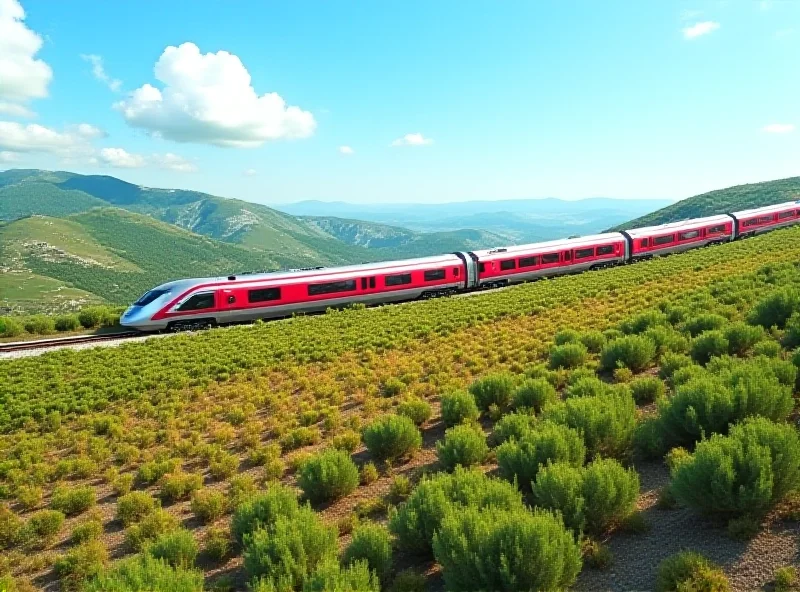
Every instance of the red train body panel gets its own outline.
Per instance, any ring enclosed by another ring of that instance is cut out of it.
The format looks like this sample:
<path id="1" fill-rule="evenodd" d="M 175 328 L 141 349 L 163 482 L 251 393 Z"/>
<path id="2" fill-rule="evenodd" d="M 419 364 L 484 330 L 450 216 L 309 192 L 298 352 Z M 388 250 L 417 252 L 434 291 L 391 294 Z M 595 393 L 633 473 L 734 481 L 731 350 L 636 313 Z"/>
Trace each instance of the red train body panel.
<path id="1" fill-rule="evenodd" d="M 714 216 L 630 230 L 622 232 L 629 238 L 631 245 L 631 257 L 635 259 L 684 251 L 689 249 L 716 243 L 727 242 L 734 239 L 734 219 L 728 215 Z"/>

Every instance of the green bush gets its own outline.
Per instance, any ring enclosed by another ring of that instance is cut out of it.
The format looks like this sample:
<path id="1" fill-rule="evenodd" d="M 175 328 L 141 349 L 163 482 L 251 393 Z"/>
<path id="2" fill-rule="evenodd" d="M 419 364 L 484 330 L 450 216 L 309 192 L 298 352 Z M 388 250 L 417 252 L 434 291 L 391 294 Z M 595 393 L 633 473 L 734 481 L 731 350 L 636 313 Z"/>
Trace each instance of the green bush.
<path id="1" fill-rule="evenodd" d="M 356 528 L 351 541 L 343 554 L 343 563 L 349 565 L 359 561 L 365 561 L 370 569 L 375 572 L 381 581 L 386 581 L 391 569 L 392 559 L 392 550 L 389 532 L 384 526 L 372 523 L 366 523 Z"/>
<path id="2" fill-rule="evenodd" d="M 191 499 L 191 510 L 202 522 L 207 523 L 213 522 L 222 516 L 225 512 L 227 508 L 227 501 L 226 497 L 221 491 L 210 489 L 201 489 L 194 492 Z"/>
<path id="3" fill-rule="evenodd" d="M 319 430 L 315 427 L 299 427 L 292 430 L 281 439 L 281 446 L 284 451 L 289 451 L 318 443 L 321 438 Z"/>
<path id="4" fill-rule="evenodd" d="M 224 452 L 216 455 L 209 463 L 209 473 L 212 478 L 219 480 L 227 479 L 232 476 L 237 472 L 240 462 L 238 456 Z M 194 483 L 199 487 L 203 483 Z"/>
<path id="5" fill-rule="evenodd" d="M 646 337 L 635 335 L 631 335 L 619 338 L 612 340 L 601 350 L 600 359 L 601 366 L 608 371 L 612 371 L 621 365 L 635 372 L 643 370 L 652 362 L 656 355 L 656 348 L 654 343 Z"/>
<path id="6" fill-rule="evenodd" d="M 691 358 L 683 354 L 667 353 L 662 358 L 659 371 L 659 377 L 663 379 L 671 379 L 675 372 L 682 368 L 693 365 Z"/>
<path id="7" fill-rule="evenodd" d="M 312 503 L 335 500 L 351 493 L 359 485 L 359 474 L 358 469 L 348 453 L 335 449 L 329 449 L 312 457 L 304 462 L 299 470 L 298 484 L 305 495 Z"/>
<path id="8" fill-rule="evenodd" d="M 27 536 L 31 536 L 41 542 L 46 543 L 50 541 L 60 532 L 65 520 L 65 516 L 62 512 L 55 510 L 39 510 L 29 517 L 24 527 Z"/>
<path id="9" fill-rule="evenodd" d="M 586 447 L 579 433 L 568 427 L 545 421 L 539 424 L 535 430 L 530 430 L 517 440 L 510 440 L 501 445 L 496 452 L 500 473 L 506 479 L 517 483 L 520 488 L 529 489 L 540 468 L 550 463 L 559 462 L 578 467 L 583 465 L 586 455 Z"/>
<path id="10" fill-rule="evenodd" d="M 588 356 L 588 351 L 585 345 L 581 343 L 567 343 L 563 345 L 557 345 L 551 348 L 549 362 L 550 367 L 554 369 L 565 368 L 576 368 L 584 364 Z"/>
<path id="11" fill-rule="evenodd" d="M 682 551 L 663 560 L 659 565 L 657 574 L 656 587 L 656 592 L 688 592 L 692 591 L 715 592 L 729 592 L 731 588 L 726 576 L 722 570 L 700 554 L 690 551 Z"/>
<path id="12" fill-rule="evenodd" d="M 201 475 L 194 473 L 185 473 L 179 470 L 173 473 L 164 475 L 160 481 L 160 494 L 163 499 L 167 501 L 175 501 L 187 498 L 193 492 L 201 488 L 204 480 Z"/>
<path id="13" fill-rule="evenodd" d="M 425 592 L 427 587 L 425 577 L 409 569 L 406 569 L 396 575 L 388 592 Z"/>
<path id="14" fill-rule="evenodd" d="M 84 585 L 83 592 L 140 592 L 144 591 L 161 592 L 203 592 L 204 580 L 202 572 L 198 570 L 189 570 L 171 567 L 166 561 L 156 559 L 148 555 L 141 555 L 120 561 L 112 567 L 101 572 L 94 578 Z"/>
<path id="15" fill-rule="evenodd" d="M 488 448 L 485 435 L 479 426 L 465 425 L 459 425 L 446 430 L 444 439 L 436 443 L 437 454 L 439 461 L 447 470 L 452 470 L 457 466 L 468 467 L 482 463 L 488 454 Z"/>
<path id="16" fill-rule="evenodd" d="M 763 356 L 771 358 L 777 358 L 782 352 L 781 346 L 778 342 L 770 340 L 765 340 L 756 344 L 753 348 L 753 356 Z"/>
<path id="17" fill-rule="evenodd" d="M 103 533 L 103 524 L 98 520 L 91 519 L 75 526 L 72 532 L 71 539 L 73 543 L 78 544 L 93 540 L 99 539 Z"/>
<path id="18" fill-rule="evenodd" d="M 154 511 L 157 507 L 156 500 L 148 493 L 139 491 L 135 491 L 124 495 L 119 498 L 117 502 L 117 518 L 126 526 L 139 521 L 146 516 Z"/>
<path id="19" fill-rule="evenodd" d="M 572 534 L 565 529 L 560 519 L 546 512 L 518 509 L 514 511 L 486 510 L 470 507 L 448 514 L 444 519 L 440 530 L 434 534 L 433 546 L 436 559 L 441 565 L 447 590 L 455 591 L 504 590 L 522 590 L 553 591 L 568 588 L 575 580 L 581 568 L 580 548 Z"/>
<path id="20" fill-rule="evenodd" d="M 108 316 L 109 314 L 108 310 L 103 307 L 87 307 L 80 311 L 78 318 L 80 325 L 84 328 L 88 329 L 95 328 L 101 325 Z"/>
<path id="21" fill-rule="evenodd" d="M 467 507 L 511 509 L 523 507 L 521 495 L 515 487 L 507 482 L 491 478 L 476 470 L 457 468 L 453 474 L 441 473 L 429 478 L 424 478 L 416 487 L 406 502 L 390 515 L 390 531 L 396 535 L 400 547 L 406 551 L 425 554 L 431 554 L 433 535 L 450 509 L 454 509 L 458 512 Z"/>
<path id="22" fill-rule="evenodd" d="M 353 430 L 348 430 L 335 436 L 332 441 L 332 447 L 352 453 L 358 448 L 361 443 L 361 437 L 359 433 Z"/>
<path id="23" fill-rule="evenodd" d="M 241 545 L 245 536 L 261 528 L 271 528 L 279 517 L 284 516 L 290 519 L 298 513 L 300 506 L 295 492 L 288 487 L 278 484 L 272 484 L 265 493 L 254 497 L 238 506 L 234 514 L 231 527 L 233 538 Z"/>
<path id="24" fill-rule="evenodd" d="M 554 343 L 558 346 L 570 343 L 574 343 L 579 341 L 581 334 L 577 331 L 573 329 L 564 329 L 557 332 L 554 337 Z"/>
<path id="25" fill-rule="evenodd" d="M 398 414 L 409 418 L 413 421 L 415 425 L 420 426 L 431 417 L 432 413 L 430 404 L 425 400 L 418 397 L 409 397 L 398 405 L 397 412 Z"/>
<path id="26" fill-rule="evenodd" d="M 610 391 L 610 386 L 594 375 L 579 378 L 571 382 L 564 393 L 566 398 L 595 396 L 604 394 Z"/>
<path id="27" fill-rule="evenodd" d="M 217 527 L 213 527 L 208 529 L 205 539 L 203 549 L 205 555 L 213 561 L 221 561 L 228 556 L 231 549 L 231 537 L 229 528 Z"/>
<path id="28" fill-rule="evenodd" d="M 198 546 L 191 532 L 182 528 L 178 528 L 159 535 L 152 543 L 147 546 L 147 552 L 155 558 L 163 560 L 175 567 L 189 567 L 193 566 L 198 553 Z"/>
<path id="29" fill-rule="evenodd" d="M 786 566 L 776 570 L 774 576 L 774 585 L 776 592 L 788 592 L 792 587 L 796 585 L 798 579 L 797 570 L 794 566 Z"/>
<path id="30" fill-rule="evenodd" d="M 546 379 L 540 378 L 526 379 L 515 389 L 513 396 L 513 406 L 517 409 L 529 409 L 536 413 L 541 412 L 544 407 L 558 400 L 558 395 L 556 389 Z"/>
<path id="31" fill-rule="evenodd" d="M 380 583 L 364 561 L 358 561 L 345 567 L 341 567 L 338 562 L 332 559 L 328 559 L 320 564 L 306 581 L 302 589 L 303 592 L 380 592 Z M 256 586 L 252 592 L 272 592 L 274 589 L 263 588 Z M 268 586 L 269 584 L 260 582 L 259 585 Z"/>
<path id="32" fill-rule="evenodd" d="M 55 332 L 55 324 L 53 318 L 43 314 L 41 315 L 34 315 L 24 319 L 23 324 L 25 331 L 31 334 L 46 335 Z"/>
<path id="33" fill-rule="evenodd" d="M 590 353 L 599 354 L 606 342 L 606 338 L 602 332 L 594 330 L 596 331 L 588 331 L 581 334 L 579 340 L 587 349 Z"/>
<path id="34" fill-rule="evenodd" d="M 79 545 L 57 560 L 54 565 L 54 571 L 59 580 L 62 590 L 78 590 L 84 582 L 102 573 L 108 560 L 108 552 L 104 544 L 96 539 Z"/>
<path id="35" fill-rule="evenodd" d="M 11 510 L 3 504 L 0 504 L 0 550 L 11 547 L 17 543 L 20 532 L 24 525 L 24 521 Z"/>
<path id="36" fill-rule="evenodd" d="M 270 527 L 260 528 L 245 536 L 243 557 L 245 570 L 250 578 L 261 578 L 276 586 L 290 587 L 296 589 L 301 587 L 318 565 L 327 560 L 336 559 L 337 549 L 337 532 L 335 527 L 325 525 L 320 518 L 308 507 L 303 507 L 293 517 L 279 516 Z"/>
<path id="37" fill-rule="evenodd" d="M 166 459 L 164 460 L 155 460 L 144 463 L 140 466 L 137 472 L 137 480 L 145 484 L 153 484 L 167 474 L 176 471 L 180 465 L 179 459 Z"/>
<path id="38" fill-rule="evenodd" d="M 515 412 L 504 415 L 495 425 L 492 435 L 492 441 L 493 445 L 498 445 L 510 439 L 514 439 L 518 440 L 531 430 L 537 423 L 536 417 L 526 412 Z"/>
<path id="39" fill-rule="evenodd" d="M 60 315 L 55 318 L 54 325 L 55 330 L 60 332 L 75 331 L 80 327 L 80 325 L 77 315 Z"/>
<path id="40" fill-rule="evenodd" d="M 723 334 L 728 343 L 728 353 L 735 355 L 743 355 L 751 349 L 757 343 L 764 338 L 764 332 L 762 328 L 758 326 L 753 326 L 743 322 L 736 322 L 724 327 Z"/>
<path id="41" fill-rule="evenodd" d="M 179 522 L 177 518 L 165 510 L 161 509 L 157 509 L 143 518 L 138 522 L 128 527 L 125 532 L 125 540 L 128 545 L 135 550 L 139 551 L 146 547 L 148 543 L 156 539 L 161 535 L 176 530 L 179 526 Z"/>
<path id="42" fill-rule="evenodd" d="M 636 425 L 636 407 L 633 398 L 627 392 L 614 392 L 602 396 L 571 398 L 546 410 L 543 417 L 581 432 L 590 457 L 622 457 L 626 455 L 631 446 Z"/>
<path id="43" fill-rule="evenodd" d="M 412 420 L 406 417 L 392 414 L 387 414 L 375 420 L 365 428 L 362 434 L 363 441 L 373 457 L 379 460 L 396 460 L 410 455 L 417 451 L 422 445 L 422 436 Z"/>
<path id="44" fill-rule="evenodd" d="M 479 409 L 487 411 L 491 405 L 495 405 L 500 409 L 505 409 L 510 405 L 516 385 L 516 381 L 514 376 L 506 372 L 489 374 L 473 382 L 469 389 L 470 393 L 472 394 Z"/>
<path id="45" fill-rule="evenodd" d="M 621 323 L 620 328 L 624 333 L 631 334 L 640 334 L 652 328 L 666 325 L 668 322 L 667 316 L 662 312 L 657 310 L 647 310 Z"/>
<path id="46" fill-rule="evenodd" d="M 704 332 L 722 329 L 729 321 L 724 317 L 720 315 L 711 313 L 707 313 L 693 317 L 685 321 L 683 327 L 693 338 Z"/>
<path id="47" fill-rule="evenodd" d="M 800 310 L 800 294 L 792 288 L 786 288 L 775 292 L 758 302 L 751 311 L 748 317 L 748 322 L 755 325 L 759 325 L 765 329 L 769 329 L 773 326 L 783 328 L 793 313 Z"/>
<path id="48" fill-rule="evenodd" d="M 683 334 L 667 326 L 660 326 L 649 329 L 642 335 L 653 342 L 656 348 L 656 352 L 657 356 L 661 356 L 667 353 L 682 353 L 686 351 L 688 347 L 688 340 Z"/>
<path id="49" fill-rule="evenodd" d="M 21 322 L 14 318 L 6 317 L 0 317 L 0 336 L 9 338 L 18 336 L 22 334 L 24 330 L 24 328 Z"/>
<path id="50" fill-rule="evenodd" d="M 632 395 L 637 404 L 650 403 L 665 396 L 665 387 L 662 381 L 655 377 L 642 377 L 631 382 L 630 386 Z"/>
<path id="51" fill-rule="evenodd" d="M 729 344 L 722 331 L 707 331 L 702 333 L 692 341 L 691 352 L 691 356 L 697 363 L 705 365 L 710 361 L 712 357 L 725 355 L 728 352 Z"/>
<path id="52" fill-rule="evenodd" d="M 559 511 L 563 517 L 565 524 L 577 532 L 586 532 L 597 535 L 602 533 L 612 525 L 619 522 L 634 511 L 639 491 L 639 475 L 632 469 L 625 470 L 617 461 L 609 459 L 599 459 L 584 467 L 577 467 L 562 463 L 549 465 L 540 469 L 533 487 L 533 493 L 537 506 Z"/>
<path id="53" fill-rule="evenodd" d="M 731 428 L 729 436 L 716 435 L 699 443 L 691 458 L 679 464 L 674 472 L 671 488 L 677 499 L 684 504 L 705 513 L 733 516 L 749 513 L 763 513 L 790 491 L 800 486 L 800 437 L 794 427 L 786 424 L 776 424 L 764 418 L 753 418 Z"/>
<path id="54" fill-rule="evenodd" d="M 465 391 L 455 391 L 441 395 L 441 410 L 442 420 L 446 427 L 451 427 L 466 421 L 476 420 L 480 414 L 473 395 Z"/>

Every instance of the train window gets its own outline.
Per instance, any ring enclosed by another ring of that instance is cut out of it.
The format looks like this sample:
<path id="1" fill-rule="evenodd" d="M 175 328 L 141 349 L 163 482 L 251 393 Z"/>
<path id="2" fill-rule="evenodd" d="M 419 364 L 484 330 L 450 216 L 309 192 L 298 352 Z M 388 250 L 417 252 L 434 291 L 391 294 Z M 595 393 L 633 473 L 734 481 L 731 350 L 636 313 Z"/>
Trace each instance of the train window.
<path id="1" fill-rule="evenodd" d="M 213 292 L 208 292 L 206 293 L 195 294 L 177 308 L 178 311 L 192 311 L 213 308 L 215 304 L 215 296 Z"/>
<path id="2" fill-rule="evenodd" d="M 653 241 L 653 245 L 662 245 L 672 243 L 674 242 L 674 235 L 664 235 L 666 236 L 655 237 Z"/>
<path id="3" fill-rule="evenodd" d="M 376 281 L 375 277 L 371 277 L 370 279 L 369 277 L 369 285 L 370 289 L 374 289 L 376 286 Z"/>
<path id="4" fill-rule="evenodd" d="M 248 292 L 248 302 L 253 303 L 277 300 L 281 299 L 281 290 L 278 286 L 274 288 L 255 289 Z"/>
<path id="5" fill-rule="evenodd" d="M 596 252 L 597 256 L 599 256 L 611 254 L 614 252 L 614 245 L 604 245 L 606 246 L 597 247 Z"/>
<path id="6" fill-rule="evenodd" d="M 454 268 L 453 269 L 453 273 L 454 277 L 459 277 L 460 274 L 459 269 L 458 267 Z"/>
<path id="7" fill-rule="evenodd" d="M 692 230 L 694 231 L 689 231 L 681 233 L 677 236 L 680 241 L 687 240 L 697 238 L 700 234 L 700 230 Z"/>
<path id="8" fill-rule="evenodd" d="M 647 238 L 643 238 L 645 239 L 641 239 L 640 244 L 641 247 L 649 247 L 649 239 Z"/>
<path id="9" fill-rule="evenodd" d="M 760 224 L 767 223 L 769 223 L 773 221 L 773 216 L 771 215 L 769 216 L 765 216 L 758 218 L 757 222 Z"/>
<path id="10" fill-rule="evenodd" d="M 362 290 L 367 289 L 367 278 L 361 278 L 361 288 Z"/>
<path id="11" fill-rule="evenodd" d="M 559 255 L 556 253 L 549 254 L 545 254 L 541 256 L 541 260 L 543 264 L 548 264 L 557 263 L 559 260 Z"/>
<path id="12" fill-rule="evenodd" d="M 424 272 L 424 281 L 431 281 L 442 280 L 446 278 L 446 271 L 443 269 L 439 269 L 435 270 L 428 270 Z"/>
<path id="13" fill-rule="evenodd" d="M 524 257 L 520 258 L 518 263 L 520 268 L 527 267 L 533 267 L 538 265 L 538 257 L 534 256 Z"/>
<path id="14" fill-rule="evenodd" d="M 385 287 L 409 284 L 412 282 L 411 273 L 407 273 L 405 274 L 389 275 L 385 276 Z"/>
<path id="15" fill-rule="evenodd" d="M 750 219 L 742 222 L 741 225 L 743 227 L 748 227 L 757 224 L 758 220 L 756 219 Z"/>
<path id="16" fill-rule="evenodd" d="M 786 219 L 792 217 L 794 217 L 796 212 L 793 209 L 792 211 L 780 212 L 778 218 L 781 219 Z"/>
<path id="17" fill-rule="evenodd" d="M 564 254 L 564 261 L 570 261 L 571 259 L 571 251 L 565 251 Z"/>
<path id="18" fill-rule="evenodd" d="M 505 260 L 500 262 L 500 267 L 501 271 L 503 271 L 512 270 L 516 268 L 516 261 L 512 259 L 513 260 Z"/>
<path id="19" fill-rule="evenodd" d="M 727 226 L 723 225 L 717 225 L 719 226 L 714 226 L 707 229 L 707 233 L 710 234 L 715 234 L 725 232 Z"/>
<path id="20" fill-rule="evenodd" d="M 581 259 L 590 257 L 594 256 L 594 248 L 587 248 L 585 249 L 579 249 L 575 251 L 575 259 Z"/>
<path id="21" fill-rule="evenodd" d="M 485 271 L 485 263 L 481 262 L 478 264 L 479 273 L 484 273 Z"/>
<path id="22" fill-rule="evenodd" d="M 159 290 L 155 289 L 147 292 L 139 299 L 132 304 L 135 306 L 143 306 L 147 305 L 151 303 L 161 296 L 167 293 L 169 290 Z"/>
<path id="23" fill-rule="evenodd" d="M 331 293 L 344 292 L 356 290 L 356 280 L 343 280 L 341 281 L 308 285 L 308 295 L 311 296 L 327 294 Z"/>

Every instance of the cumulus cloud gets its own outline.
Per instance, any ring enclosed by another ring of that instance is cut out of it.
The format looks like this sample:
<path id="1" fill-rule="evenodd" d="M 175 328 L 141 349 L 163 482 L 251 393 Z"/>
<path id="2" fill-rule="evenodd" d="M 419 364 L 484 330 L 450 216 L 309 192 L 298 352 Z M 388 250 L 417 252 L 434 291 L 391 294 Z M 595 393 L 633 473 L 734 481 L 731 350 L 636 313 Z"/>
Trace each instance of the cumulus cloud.
<path id="1" fill-rule="evenodd" d="M 52 70 L 43 60 L 34 58 L 42 46 L 42 38 L 24 24 L 25 13 L 18 0 L 0 0 L 0 99 L 14 103 L 23 103 L 31 99 L 47 96 L 47 87 L 52 77 Z"/>
<path id="2" fill-rule="evenodd" d="M 0 151 L 0 162 L 5 163 L 11 163 L 19 161 L 19 155 L 13 152 L 7 151 Z"/>
<path id="3" fill-rule="evenodd" d="M 254 176 L 258 173 L 257 172 L 256 170 L 252 168 L 248 168 L 243 171 L 243 175 L 249 177 Z"/>
<path id="4" fill-rule="evenodd" d="M 709 34 L 720 28 L 721 25 L 717 22 L 713 21 L 705 21 L 703 22 L 699 22 L 687 27 L 682 30 L 685 39 L 692 39 Z"/>
<path id="5" fill-rule="evenodd" d="M 147 156 L 129 152 L 122 148 L 102 148 L 98 154 L 98 162 L 106 166 L 117 168 L 142 168 L 148 166 L 185 173 L 197 171 L 197 167 L 189 161 L 178 155 L 172 153 L 158 154 L 154 154 Z"/>
<path id="6" fill-rule="evenodd" d="M 180 156 L 172 153 L 167 153 L 165 154 L 155 154 L 151 159 L 155 165 L 161 168 L 184 173 L 196 172 L 198 169 L 196 165 Z"/>
<path id="7" fill-rule="evenodd" d="M 81 58 L 92 65 L 92 72 L 95 78 L 105 84 L 108 88 L 114 92 L 119 92 L 122 85 L 122 81 L 118 79 L 110 77 L 105 70 L 102 57 L 95 54 L 81 54 Z"/>
<path id="8" fill-rule="evenodd" d="M 202 54 L 195 44 L 187 42 L 177 47 L 171 46 L 166 48 L 155 65 L 154 76 L 162 85 L 161 90 L 150 84 L 144 84 L 115 106 L 129 125 L 147 130 L 158 136 L 180 142 L 204 143 L 218 146 L 249 148 L 257 147 L 269 140 L 304 138 L 313 134 L 316 124 L 313 114 L 294 106 L 288 106 L 282 97 L 275 92 L 258 95 L 251 84 L 251 76 L 237 56 L 225 51 Z"/>
<path id="9" fill-rule="evenodd" d="M 794 124 L 784 123 L 773 123 L 765 126 L 761 129 L 765 132 L 775 134 L 783 134 L 792 132 L 795 128 Z"/>
<path id="10" fill-rule="evenodd" d="M 104 164 L 119 168 L 140 168 L 145 166 L 146 162 L 143 156 L 136 154 L 132 154 L 121 148 L 102 148 L 99 153 L 99 160 Z"/>
<path id="11" fill-rule="evenodd" d="M 12 116 L 12 117 L 29 118 L 35 117 L 35 113 L 23 105 L 7 102 L 0 102 L 0 114 L 4 114 Z"/>
<path id="12" fill-rule="evenodd" d="M 350 155 L 354 154 L 354 150 L 349 146 L 343 145 L 338 148 L 338 150 L 341 154 L 346 155 Z"/>
<path id="13" fill-rule="evenodd" d="M 97 128 L 88 124 L 82 124 L 69 127 L 62 131 L 35 124 L 24 125 L 16 122 L 0 121 L 0 150 L 6 150 L 15 152 L 44 153 L 65 156 L 74 156 L 93 152 L 90 141 L 102 136 L 103 132 Z"/>
<path id="14" fill-rule="evenodd" d="M 393 141 L 389 146 L 415 146 L 428 145 L 433 143 L 433 139 L 426 138 L 420 133 L 410 133 Z"/>

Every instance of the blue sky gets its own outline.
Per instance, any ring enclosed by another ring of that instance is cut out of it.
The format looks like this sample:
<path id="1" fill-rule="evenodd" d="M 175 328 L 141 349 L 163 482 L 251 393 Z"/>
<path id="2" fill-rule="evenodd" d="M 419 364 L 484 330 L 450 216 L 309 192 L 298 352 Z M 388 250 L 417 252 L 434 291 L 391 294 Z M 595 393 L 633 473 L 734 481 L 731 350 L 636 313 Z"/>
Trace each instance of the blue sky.
<path id="1" fill-rule="evenodd" d="M 114 175 L 143 185 L 188 188 L 270 204 L 310 199 L 362 202 L 421 202 L 548 197 L 681 198 L 712 189 L 800 174 L 800 83 L 796 63 L 800 42 L 800 2 L 743 0 L 697 2 L 588 0 L 538 1 L 271 2 L 186 0 L 132 2 L 0 0 L 0 168 L 32 167 Z"/>

